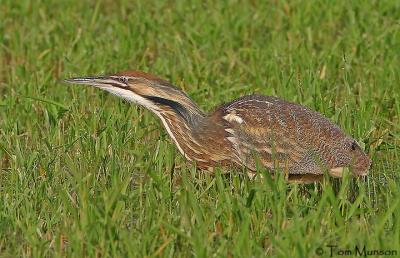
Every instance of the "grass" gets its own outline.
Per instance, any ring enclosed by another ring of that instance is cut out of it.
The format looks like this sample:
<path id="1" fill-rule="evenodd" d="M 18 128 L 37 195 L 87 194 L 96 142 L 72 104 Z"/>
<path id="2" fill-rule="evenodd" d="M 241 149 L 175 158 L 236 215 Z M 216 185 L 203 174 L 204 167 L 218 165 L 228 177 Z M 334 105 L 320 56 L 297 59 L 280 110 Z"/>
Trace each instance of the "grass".
<path id="1" fill-rule="evenodd" d="M 250 257 L 268 256 L 285 257 L 317 257 L 321 247 L 325 257 L 330 255 L 329 245 L 336 245 L 331 257 L 339 257 L 343 250 L 359 248 L 400 251 L 400 26 L 400 1 L 386 1 L 180 1 L 96 1 L 5 1 L 0 2 L 0 210 L 0 256 L 7 257 L 109 257 L 157 257 Z M 190 94 L 204 110 L 209 111 L 216 105 L 250 93 L 272 95 L 305 105 L 324 114 L 361 142 L 373 160 L 373 167 L 365 179 L 328 180 L 310 185 L 286 184 L 282 178 L 271 180 L 264 170 L 265 179 L 250 180 L 242 175 L 201 174 L 178 153 L 159 121 L 149 112 L 96 89 L 64 85 L 59 80 L 72 76 L 102 74 L 127 69 L 145 70 L 167 78 Z"/>

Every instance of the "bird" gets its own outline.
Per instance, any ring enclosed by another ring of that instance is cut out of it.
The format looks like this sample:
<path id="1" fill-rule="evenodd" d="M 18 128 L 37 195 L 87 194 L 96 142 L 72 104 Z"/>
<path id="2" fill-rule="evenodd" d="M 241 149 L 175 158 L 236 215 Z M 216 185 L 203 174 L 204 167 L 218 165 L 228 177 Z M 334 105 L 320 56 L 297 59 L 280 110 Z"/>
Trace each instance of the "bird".
<path id="1" fill-rule="evenodd" d="M 274 96 L 254 95 L 243 96 L 237 99 L 219 106 L 209 113 L 203 112 L 195 102 L 184 92 L 168 81 L 150 73 L 139 71 L 129 70 L 108 75 L 76 77 L 65 79 L 66 83 L 87 85 L 104 90 L 121 98 L 150 110 L 160 119 L 168 134 L 181 154 L 188 160 L 194 163 L 199 170 L 212 171 L 217 167 L 230 171 L 246 171 L 249 176 L 254 177 L 260 167 L 269 171 L 272 176 L 282 172 L 288 179 L 310 182 L 318 180 L 326 173 L 332 177 L 342 177 L 346 167 L 352 176 L 366 176 L 371 165 L 371 161 L 367 154 L 363 151 L 357 141 L 347 134 L 337 125 L 321 114 L 302 105 L 290 102 Z"/>

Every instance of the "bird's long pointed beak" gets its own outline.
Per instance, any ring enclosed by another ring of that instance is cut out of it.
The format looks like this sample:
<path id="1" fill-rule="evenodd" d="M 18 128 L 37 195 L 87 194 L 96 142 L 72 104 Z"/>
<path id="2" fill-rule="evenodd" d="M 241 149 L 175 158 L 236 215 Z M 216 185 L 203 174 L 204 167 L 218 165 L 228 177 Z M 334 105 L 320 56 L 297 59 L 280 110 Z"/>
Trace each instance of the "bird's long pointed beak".
<path id="1" fill-rule="evenodd" d="M 91 85 L 96 86 L 93 84 L 101 84 L 106 83 L 106 82 L 108 78 L 104 76 L 91 76 L 89 77 L 77 77 L 65 79 L 63 81 L 67 83 L 74 84 L 78 84 Z"/>
<path id="2" fill-rule="evenodd" d="M 120 81 L 116 78 L 112 76 L 90 76 L 86 77 L 78 77 L 66 79 L 65 78 L 64 82 L 72 84 L 90 85 L 91 86 L 102 88 L 116 87 L 121 88 L 125 88 L 126 84 Z"/>

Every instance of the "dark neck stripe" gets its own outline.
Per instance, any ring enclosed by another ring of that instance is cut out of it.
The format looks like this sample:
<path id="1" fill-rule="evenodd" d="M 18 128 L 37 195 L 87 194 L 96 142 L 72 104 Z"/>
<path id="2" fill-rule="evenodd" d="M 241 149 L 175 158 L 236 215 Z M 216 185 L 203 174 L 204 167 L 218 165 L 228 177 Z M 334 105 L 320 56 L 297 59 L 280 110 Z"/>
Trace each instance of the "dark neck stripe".
<path id="1" fill-rule="evenodd" d="M 190 119 L 190 115 L 186 109 L 179 103 L 175 101 L 159 97 L 151 96 L 143 96 L 147 99 L 157 104 L 158 104 L 170 107 L 173 111 L 187 121 Z"/>

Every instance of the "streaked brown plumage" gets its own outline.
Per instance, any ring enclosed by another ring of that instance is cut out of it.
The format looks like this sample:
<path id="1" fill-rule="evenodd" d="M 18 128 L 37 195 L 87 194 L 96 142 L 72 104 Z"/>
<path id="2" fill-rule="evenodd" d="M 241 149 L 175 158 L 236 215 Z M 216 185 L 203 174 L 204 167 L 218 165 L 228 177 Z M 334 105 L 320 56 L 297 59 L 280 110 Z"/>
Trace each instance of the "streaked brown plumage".
<path id="1" fill-rule="evenodd" d="M 272 172 L 280 171 L 290 175 L 322 175 L 326 169 L 332 176 L 341 176 L 344 167 L 348 167 L 356 175 L 365 175 L 369 169 L 371 161 L 358 145 L 355 140 L 348 136 L 336 125 L 320 114 L 300 105 L 288 102 L 275 97 L 262 96 L 258 95 L 245 96 L 221 106 L 208 115 L 203 113 L 195 103 L 183 92 L 166 81 L 148 73 L 133 71 L 127 71 L 115 75 L 77 78 L 67 79 L 66 82 L 71 83 L 91 85 L 108 91 L 127 100 L 145 107 L 157 115 L 161 120 L 180 152 L 189 160 L 196 162 L 197 166 L 202 169 L 211 169 L 217 166 L 232 167 L 246 167 L 250 173 L 255 172 L 257 162 Z"/>

